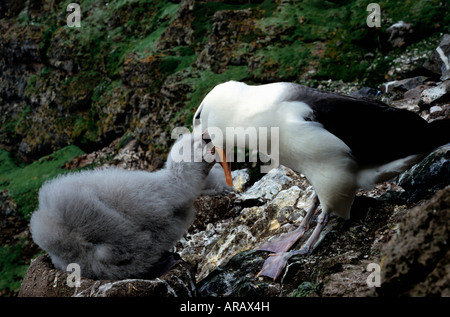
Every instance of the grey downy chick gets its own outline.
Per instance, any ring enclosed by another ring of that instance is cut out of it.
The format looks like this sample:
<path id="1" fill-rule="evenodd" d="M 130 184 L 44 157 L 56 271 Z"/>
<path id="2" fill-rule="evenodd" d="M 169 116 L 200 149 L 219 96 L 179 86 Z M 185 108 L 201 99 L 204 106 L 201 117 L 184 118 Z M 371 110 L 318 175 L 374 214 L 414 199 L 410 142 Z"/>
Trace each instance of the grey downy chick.
<path id="1" fill-rule="evenodd" d="M 205 180 L 203 188 L 200 195 L 207 195 L 211 196 L 228 194 L 235 191 L 234 187 L 228 185 L 225 180 L 224 171 L 222 167 L 218 162 L 212 168 L 209 173 Z"/>
<path id="2" fill-rule="evenodd" d="M 80 265 L 82 276 L 95 279 L 151 278 L 159 276 L 173 266 L 173 261 L 167 257 L 167 253 L 184 234 L 194 219 L 195 213 L 193 202 L 200 192 L 207 176 L 214 163 L 202 162 L 194 162 L 194 153 L 202 150 L 202 140 L 194 140 L 193 135 L 183 135 L 174 145 L 170 152 L 165 168 L 152 173 L 144 171 L 131 171 L 114 168 L 86 171 L 62 176 L 45 183 L 39 191 L 39 209 L 33 213 L 30 224 L 33 240 L 44 250 L 48 252 L 56 269 L 66 270 L 68 263 L 76 263 Z M 180 162 L 173 159 L 185 148 L 193 150 L 187 158 Z"/>

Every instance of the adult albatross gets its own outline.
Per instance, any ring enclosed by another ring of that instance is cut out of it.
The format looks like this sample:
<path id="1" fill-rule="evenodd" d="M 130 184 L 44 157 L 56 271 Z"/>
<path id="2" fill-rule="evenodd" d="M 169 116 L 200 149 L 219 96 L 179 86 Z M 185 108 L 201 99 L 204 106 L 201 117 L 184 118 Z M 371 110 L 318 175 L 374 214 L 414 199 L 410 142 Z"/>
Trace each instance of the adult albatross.
<path id="1" fill-rule="evenodd" d="M 211 131 L 218 128 L 228 140 L 236 136 L 227 135 L 227 127 L 257 128 L 279 127 L 278 157 L 279 163 L 305 175 L 314 188 L 316 196 L 312 205 L 299 227 L 295 230 L 262 244 L 258 249 L 276 252 L 268 258 L 259 274 L 276 279 L 280 276 L 289 258 L 297 254 L 309 254 L 327 222 L 329 214 L 334 213 L 348 220 L 356 189 L 361 188 L 369 188 L 375 184 L 392 178 L 415 164 L 428 153 L 439 146 L 450 142 L 450 120 L 440 120 L 429 123 L 413 112 L 391 107 L 381 102 L 367 99 L 360 99 L 310 88 L 292 83 L 282 82 L 255 86 L 251 86 L 241 82 L 229 81 L 213 88 L 203 100 L 194 117 L 194 128 Z M 320 201 L 322 212 L 318 218 L 318 223 L 303 249 L 289 251 L 308 229 L 316 208 Z M 218 144 L 213 142 L 217 152 L 221 148 L 227 152 L 233 149 L 223 149 L 225 142 Z M 252 150 L 258 150 L 255 145 L 245 144 Z M 267 150 L 265 154 L 274 159 L 278 159 Z M 224 169 L 226 174 L 230 170 Z M 232 178 L 226 175 L 227 180 Z"/>

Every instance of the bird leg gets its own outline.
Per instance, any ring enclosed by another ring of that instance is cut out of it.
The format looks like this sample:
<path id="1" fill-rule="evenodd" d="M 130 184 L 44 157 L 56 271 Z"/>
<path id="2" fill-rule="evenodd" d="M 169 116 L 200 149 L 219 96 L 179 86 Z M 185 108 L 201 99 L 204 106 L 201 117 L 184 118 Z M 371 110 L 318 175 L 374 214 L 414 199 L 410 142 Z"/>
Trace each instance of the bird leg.
<path id="1" fill-rule="evenodd" d="M 326 211 L 322 211 L 318 218 L 318 222 L 312 234 L 309 238 L 304 246 L 304 247 L 299 250 L 294 250 L 290 251 L 291 255 L 291 256 L 299 254 L 306 254 L 310 255 L 311 254 L 313 250 L 315 245 L 319 238 L 321 233 L 327 224 L 328 223 L 329 215 Z"/>
<path id="2" fill-rule="evenodd" d="M 258 246 L 257 249 L 258 250 L 268 251 L 277 253 L 284 252 L 288 251 L 304 234 L 309 228 L 310 223 L 317 208 L 319 204 L 319 200 L 317 194 L 315 194 L 313 200 L 312 206 L 308 209 L 307 213 L 297 229 L 265 242 Z"/>
<path id="3" fill-rule="evenodd" d="M 262 276 L 272 277 L 274 281 L 279 278 L 288 261 L 292 256 L 297 255 L 311 254 L 313 248 L 320 236 L 320 234 L 326 225 L 328 221 L 329 216 L 326 211 L 322 211 L 318 218 L 318 223 L 315 228 L 312 234 L 307 241 L 304 247 L 299 250 L 293 250 L 288 252 L 284 252 L 273 254 L 271 254 L 264 264 L 262 269 L 257 275 L 257 277 Z"/>

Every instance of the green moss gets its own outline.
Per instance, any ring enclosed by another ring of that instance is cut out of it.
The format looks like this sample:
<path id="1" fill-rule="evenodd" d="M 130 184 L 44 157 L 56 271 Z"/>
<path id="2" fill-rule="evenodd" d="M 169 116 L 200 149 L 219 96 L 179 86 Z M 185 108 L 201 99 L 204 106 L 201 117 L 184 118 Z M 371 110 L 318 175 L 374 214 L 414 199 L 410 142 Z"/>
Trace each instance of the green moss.
<path id="1" fill-rule="evenodd" d="M 299 73 L 301 73 L 311 59 L 311 52 L 315 46 L 299 41 L 297 41 L 289 44 L 269 46 L 265 49 L 257 53 L 262 57 L 261 66 L 254 72 L 254 76 L 262 80 L 275 78 L 281 81 L 295 81 Z"/>
<path id="2" fill-rule="evenodd" d="M 381 15 L 382 19 L 381 28 L 368 28 L 366 24 L 367 14 L 366 10 L 367 2 L 356 0 L 348 3 L 345 7 L 346 13 L 341 25 L 337 27 L 334 36 L 327 41 L 325 54 L 321 60 L 319 70 L 315 77 L 317 79 L 330 79 L 349 81 L 357 80 L 363 85 L 378 85 L 384 80 L 384 76 L 388 70 L 392 61 L 401 54 L 402 48 L 393 49 L 386 39 L 386 29 L 394 23 L 402 20 L 413 24 L 414 36 L 409 41 L 409 46 L 446 28 L 450 21 L 448 4 L 440 1 L 414 0 L 403 1 L 400 6 L 399 1 L 378 1 L 382 11 Z"/>
<path id="3" fill-rule="evenodd" d="M 195 18 L 192 25 L 194 31 L 193 35 L 194 39 L 194 47 L 205 43 L 210 32 L 212 27 L 212 18 L 215 13 L 222 10 L 241 10 L 249 8 L 256 8 L 259 6 L 257 4 L 247 3 L 238 5 L 234 4 L 229 4 L 221 2 L 208 2 L 200 3 L 200 2 L 196 4 L 193 14 Z M 274 3 L 276 7 L 276 3 L 273 1 L 264 1 L 265 9 L 272 8 L 274 7 L 268 3 Z"/>
<path id="4" fill-rule="evenodd" d="M 78 142 L 80 142 L 76 144 L 85 144 L 89 142 L 95 142 L 99 136 L 99 129 L 97 124 L 89 113 L 86 115 L 75 116 L 73 126 L 73 132 L 72 137 Z"/>
<path id="5" fill-rule="evenodd" d="M 169 57 L 162 59 L 162 60 L 159 66 L 160 73 L 161 72 L 165 74 L 171 74 L 177 69 L 179 64 L 180 64 L 180 59 L 176 57 Z"/>
<path id="6" fill-rule="evenodd" d="M 256 24 L 264 29 L 275 28 L 287 30 L 285 31 L 280 42 L 287 41 L 291 42 L 300 40 L 306 42 L 310 42 L 320 40 L 325 40 L 341 25 L 347 14 L 346 7 L 341 5 L 327 1 L 308 0 L 300 2 L 291 2 L 279 8 L 281 9 L 268 17 L 257 21 Z"/>
<path id="7" fill-rule="evenodd" d="M 23 125 L 26 117 L 31 113 L 31 109 L 28 105 L 22 108 L 22 110 L 17 114 L 17 118 L 16 116 L 9 117 L 2 127 L 3 131 L 8 134 L 13 135 L 15 135 L 20 129 L 21 125 Z"/>
<path id="8" fill-rule="evenodd" d="M 18 18 L 18 22 L 21 24 L 26 24 L 30 21 L 29 17 L 28 6 L 27 4 L 26 7 L 19 13 Z"/>
<path id="9" fill-rule="evenodd" d="M 292 297 L 307 297 L 312 295 L 316 295 L 316 296 L 321 293 L 320 292 L 321 285 L 316 285 L 310 282 L 305 281 L 300 284 L 297 289 L 293 291 L 290 295 Z"/>
<path id="10" fill-rule="evenodd" d="M 349 81 L 357 81 L 362 85 L 377 85 L 382 82 L 390 64 L 399 51 L 389 48 L 382 36 L 388 26 L 400 19 L 413 23 L 418 38 L 445 30 L 450 23 L 447 2 L 432 0 L 408 0 L 400 5 L 398 1 L 380 1 L 383 21 L 380 29 L 368 28 L 366 24 L 366 2 L 361 0 L 346 1 L 336 0 L 274 1 L 250 1 L 238 4 L 218 2 L 196 2 L 193 8 L 191 26 L 194 31 L 193 44 L 158 51 L 157 45 L 162 34 L 174 20 L 182 4 L 169 1 L 137 0 L 100 1 L 79 0 L 82 11 L 82 28 L 68 28 L 65 24 L 65 9 L 71 0 L 55 2 L 53 11 L 47 11 L 38 17 L 34 14 L 28 17 L 33 21 L 22 21 L 31 28 L 31 22 L 44 26 L 41 31 L 43 39 L 40 43 L 41 54 L 45 65 L 39 74 L 30 76 L 25 97 L 36 99 L 39 94 L 47 95 L 49 89 L 56 92 L 56 104 L 69 112 L 64 119 L 57 119 L 61 111 L 52 105 L 44 109 L 45 122 L 55 122 L 47 127 L 54 132 L 61 132 L 63 127 L 69 127 L 66 132 L 71 142 L 77 141 L 96 141 L 103 131 L 97 122 L 102 108 L 110 106 L 111 98 L 101 101 L 111 87 L 110 82 L 119 82 L 125 72 L 128 76 L 124 62 L 131 56 L 137 60 L 150 56 L 158 56 L 158 62 L 150 66 L 145 81 L 151 83 L 146 88 L 149 93 L 159 91 L 167 76 L 183 71 L 182 79 L 194 89 L 188 97 L 187 109 L 178 111 L 173 122 L 188 114 L 183 120 L 189 121 L 193 110 L 213 85 L 225 80 L 251 79 L 256 82 L 279 81 L 299 81 L 309 65 L 313 65 L 317 72 L 311 80 L 331 79 Z M 233 40 L 238 42 L 230 48 L 232 58 L 245 61 L 250 57 L 260 61 L 259 66 L 251 73 L 242 68 L 237 71 L 234 65 L 221 76 L 207 71 L 200 71 L 194 64 L 203 45 L 210 38 L 213 16 L 220 10 L 241 10 L 251 8 L 252 31 L 237 32 Z M 69 53 L 68 59 L 81 68 L 77 74 L 67 74 L 65 82 L 59 70 L 52 69 L 47 60 L 47 53 L 55 39 L 62 39 L 63 47 L 53 52 Z M 26 124 L 32 123 L 31 119 L 25 122 L 22 117 L 21 123 L 7 121 L 5 126 L 11 140 L 15 134 L 27 134 Z M 35 132 L 36 138 L 28 137 L 32 144 L 48 140 L 41 134 Z M 269 42 L 265 40 L 266 34 L 273 39 Z M 142 76 L 138 69 L 137 76 Z"/>
<path id="11" fill-rule="evenodd" d="M 96 71 L 91 70 L 87 71 L 81 72 L 76 75 L 72 76 L 67 76 L 65 80 L 62 85 L 62 92 L 64 95 L 66 101 L 70 102 L 75 101 L 73 102 L 81 101 L 90 103 L 89 101 L 84 99 L 90 99 L 96 86 L 101 82 L 101 75 Z"/>
<path id="12" fill-rule="evenodd" d="M 19 243 L 11 246 L 0 246 L 0 290 L 8 290 L 13 292 L 19 290 L 23 277 L 24 277 L 28 267 L 25 263 L 22 252 L 23 248 L 24 240 Z"/>
<path id="13" fill-rule="evenodd" d="M 450 16 L 449 12 L 450 8 L 450 4 L 448 1 L 430 0 L 407 0 L 401 1 L 401 5 L 396 1 L 381 0 L 379 3 L 385 19 L 389 19 L 394 23 L 401 20 L 414 24 L 414 29 L 416 40 L 420 40 L 421 38 L 439 30 L 444 31 L 450 23 Z M 390 26 L 387 22 L 382 28 L 386 28 Z"/>
<path id="14" fill-rule="evenodd" d="M 45 181 L 50 179 L 62 173 L 67 173 L 67 170 L 63 169 L 64 164 L 77 156 L 85 153 L 75 146 L 68 146 L 50 155 L 44 157 L 28 165 L 18 165 L 12 154 L 0 148 L 0 190 L 7 189 L 17 204 L 20 213 L 28 219 L 37 206 L 37 194 L 39 189 Z"/>

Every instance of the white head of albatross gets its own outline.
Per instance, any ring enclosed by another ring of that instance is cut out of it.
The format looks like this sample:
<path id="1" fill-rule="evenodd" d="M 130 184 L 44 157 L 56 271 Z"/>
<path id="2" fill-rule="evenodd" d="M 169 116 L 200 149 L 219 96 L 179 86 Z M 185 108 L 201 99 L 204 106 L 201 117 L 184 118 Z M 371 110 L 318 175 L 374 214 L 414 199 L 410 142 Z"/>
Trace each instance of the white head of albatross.
<path id="1" fill-rule="evenodd" d="M 409 111 L 393 108 L 381 102 L 365 99 L 360 99 L 317 90 L 292 83 L 281 82 L 257 86 L 252 86 L 239 82 L 231 81 L 215 86 L 203 100 L 194 117 L 194 128 L 207 129 L 220 129 L 225 136 L 227 127 L 279 127 L 279 163 L 305 175 L 313 186 L 317 196 L 313 205 L 297 230 L 263 244 L 258 248 L 278 253 L 267 260 L 260 274 L 276 279 L 281 273 L 289 257 L 295 254 L 309 253 L 326 223 L 330 213 L 334 213 L 348 220 L 356 189 L 361 187 L 368 188 L 379 182 L 389 179 L 404 171 L 433 149 L 450 141 L 450 120 L 442 120 L 428 123 L 418 115 Z M 307 229 L 319 200 L 323 211 L 319 217 L 317 226 L 306 244 L 306 249 L 287 252 L 304 233 Z M 213 144 L 220 148 L 225 145 Z"/>

